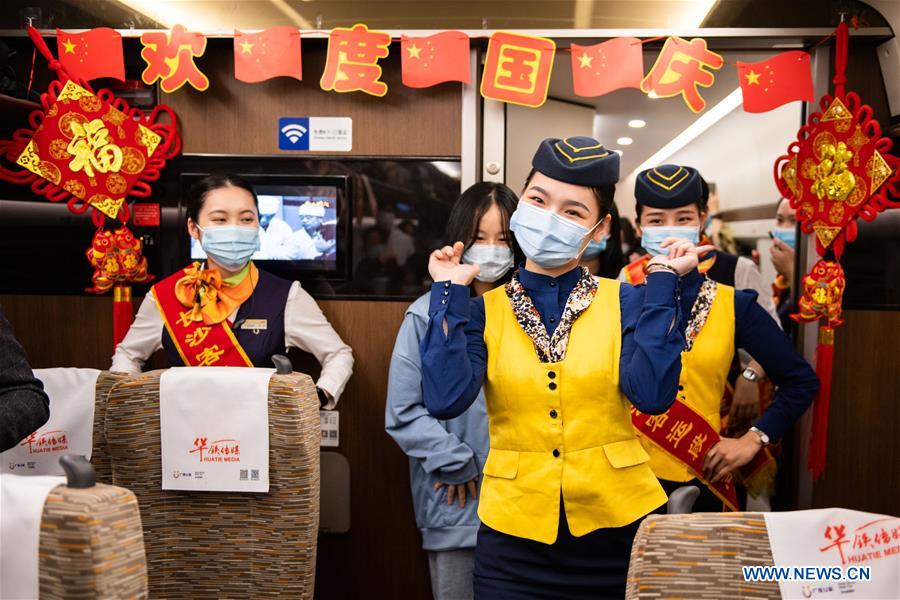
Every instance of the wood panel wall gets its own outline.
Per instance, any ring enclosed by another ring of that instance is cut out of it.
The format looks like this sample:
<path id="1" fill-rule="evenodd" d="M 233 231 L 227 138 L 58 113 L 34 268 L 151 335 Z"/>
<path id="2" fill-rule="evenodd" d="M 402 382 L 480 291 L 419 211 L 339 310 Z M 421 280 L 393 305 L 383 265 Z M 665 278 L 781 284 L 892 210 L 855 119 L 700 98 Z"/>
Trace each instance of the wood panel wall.
<path id="1" fill-rule="evenodd" d="M 900 385 L 900 371 L 897 358 L 900 354 L 900 311 L 857 311 L 844 311 L 845 324 L 836 330 L 834 368 L 829 418 L 826 470 L 822 478 L 813 486 L 813 508 L 839 507 L 892 515 L 900 515 Z"/>
<path id="2" fill-rule="evenodd" d="M 388 94 L 380 98 L 361 93 L 338 93 L 322 91 L 319 80 L 325 64 L 326 49 L 324 40 L 304 40 L 303 45 L 303 82 L 283 77 L 254 84 L 242 83 L 233 77 L 232 40 L 210 40 L 207 55 L 198 63 L 211 82 L 208 92 L 199 92 L 187 86 L 163 98 L 176 112 L 181 125 L 185 153 L 284 155 L 278 148 L 278 119 L 282 117 L 327 116 L 353 118 L 353 149 L 350 155 L 369 156 L 456 156 L 460 154 L 461 118 L 461 84 L 449 83 L 430 88 L 414 89 L 404 87 L 400 80 L 399 44 L 392 45 L 390 57 L 382 61 L 383 79 L 388 85 Z"/>

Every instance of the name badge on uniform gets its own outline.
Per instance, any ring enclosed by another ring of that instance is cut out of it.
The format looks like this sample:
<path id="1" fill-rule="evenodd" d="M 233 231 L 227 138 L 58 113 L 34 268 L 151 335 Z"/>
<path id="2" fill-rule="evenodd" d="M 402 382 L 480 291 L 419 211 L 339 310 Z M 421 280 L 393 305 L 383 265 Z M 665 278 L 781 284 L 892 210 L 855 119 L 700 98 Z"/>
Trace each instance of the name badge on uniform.
<path id="1" fill-rule="evenodd" d="M 262 330 L 267 330 L 267 319 L 247 319 L 241 324 L 240 329 L 245 330 L 252 330 L 256 335 Z"/>

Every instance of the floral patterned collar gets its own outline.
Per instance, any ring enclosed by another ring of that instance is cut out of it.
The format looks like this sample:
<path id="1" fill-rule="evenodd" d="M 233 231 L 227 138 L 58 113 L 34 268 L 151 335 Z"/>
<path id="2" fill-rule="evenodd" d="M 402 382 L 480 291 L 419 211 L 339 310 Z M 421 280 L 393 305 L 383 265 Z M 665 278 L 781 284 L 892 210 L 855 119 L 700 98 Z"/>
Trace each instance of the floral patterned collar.
<path id="1" fill-rule="evenodd" d="M 691 311 L 691 315 L 686 328 L 685 333 L 686 344 L 684 349 L 685 353 L 691 350 L 696 339 L 706 322 L 710 312 L 716 295 L 717 287 L 716 283 L 704 275 L 704 280 L 701 285 L 697 296 L 693 304 Z"/>
<path id="2" fill-rule="evenodd" d="M 598 286 L 597 281 L 585 267 L 580 267 L 582 274 L 568 298 L 559 323 L 551 337 L 548 333 L 539 313 L 521 282 L 517 271 L 505 286 L 505 291 L 509 299 L 514 313 L 519 324 L 532 341 L 539 360 L 543 363 L 552 363 L 564 360 L 571 329 L 576 319 L 589 307 L 595 296 Z"/>

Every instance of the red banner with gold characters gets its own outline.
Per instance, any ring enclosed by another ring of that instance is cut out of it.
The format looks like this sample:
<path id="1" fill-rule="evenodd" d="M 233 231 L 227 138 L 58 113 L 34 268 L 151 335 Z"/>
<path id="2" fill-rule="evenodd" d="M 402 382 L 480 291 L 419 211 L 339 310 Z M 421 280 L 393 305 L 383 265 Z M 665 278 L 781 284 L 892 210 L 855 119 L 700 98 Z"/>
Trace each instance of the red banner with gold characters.
<path id="1" fill-rule="evenodd" d="M 870 221 L 888 207 L 900 207 L 900 202 L 892 199 L 900 195 L 900 161 L 890 153 L 894 143 L 881 135 L 881 128 L 870 107 L 863 104 L 857 93 L 845 91 L 848 44 L 848 27 L 843 21 L 836 30 L 834 96 L 826 95 L 820 99 L 820 112 L 812 112 L 785 154 L 777 159 L 774 166 L 775 181 L 781 194 L 789 200 L 804 233 L 815 233 L 816 251 L 822 258 L 803 279 L 799 313 L 791 316 L 799 322 L 820 322 L 819 343 L 817 349 L 816 370 L 821 382 L 816 402 L 809 460 L 809 466 L 816 479 L 824 472 L 828 413 L 833 353 L 834 328 L 841 324 L 841 300 L 845 284 L 843 272 L 839 263 L 846 242 L 854 241 L 857 234 L 857 217 Z"/>
<path id="2" fill-rule="evenodd" d="M 636 408 L 631 407 L 631 415 L 633 426 L 648 439 L 672 457 L 686 466 L 696 478 L 703 482 L 725 505 L 728 510 L 739 511 L 739 505 L 732 476 L 729 474 L 714 484 L 705 477 L 703 466 L 705 455 L 720 439 L 719 433 L 712 427 L 710 423 L 686 404 L 677 399 L 667 411 L 660 415 L 652 415 L 639 412 Z"/>
<path id="3" fill-rule="evenodd" d="M 202 319 L 195 320 L 193 308 L 184 306 L 176 297 L 175 286 L 182 277 L 188 274 L 188 268 L 167 278 L 153 286 L 153 293 L 166 329 L 186 366 L 220 366 L 253 367 L 252 363 L 235 337 L 227 320 L 214 324 L 205 324 Z"/>

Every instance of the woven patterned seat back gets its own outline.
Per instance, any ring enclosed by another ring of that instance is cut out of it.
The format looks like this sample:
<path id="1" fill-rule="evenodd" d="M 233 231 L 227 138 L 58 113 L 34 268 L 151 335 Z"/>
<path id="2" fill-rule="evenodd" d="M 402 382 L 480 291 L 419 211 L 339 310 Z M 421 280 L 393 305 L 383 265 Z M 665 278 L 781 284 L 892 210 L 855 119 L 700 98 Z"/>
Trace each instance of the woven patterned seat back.
<path id="1" fill-rule="evenodd" d="M 108 395 L 112 388 L 117 382 L 128 379 L 128 375 L 104 371 L 99 374 L 96 385 L 92 451 L 91 462 L 95 470 L 96 482 L 112 484 L 112 473 L 105 434 L 106 403 Z"/>
<path id="2" fill-rule="evenodd" d="M 759 513 L 696 513 L 680 515 L 652 515 L 646 518 L 640 527 L 633 543 L 626 595 L 628 599 L 650 598 L 735 599 L 781 598 L 777 582 L 744 582 L 741 566 L 774 564 L 768 535 L 763 515 Z"/>
<path id="3" fill-rule="evenodd" d="M 91 488 L 79 489 L 58 486 L 47 497 L 42 516 L 39 549 L 40 598 L 44 600 L 109 599 L 142 599 L 148 597 L 147 568 L 138 502 L 134 494 L 126 489 L 98 483 Z"/>
<path id="4" fill-rule="evenodd" d="M 303 374 L 273 375 L 269 386 L 269 439 L 270 491 L 264 494 L 250 493 L 162 491 L 159 416 L 159 386 L 161 371 L 154 371 L 115 384 L 107 399 L 106 436 L 111 461 L 113 482 L 134 491 L 140 504 L 152 598 L 262 598 L 266 597 L 309 598 L 313 596 L 319 514 L 319 441 L 320 435 L 319 402 L 312 379 Z"/>

